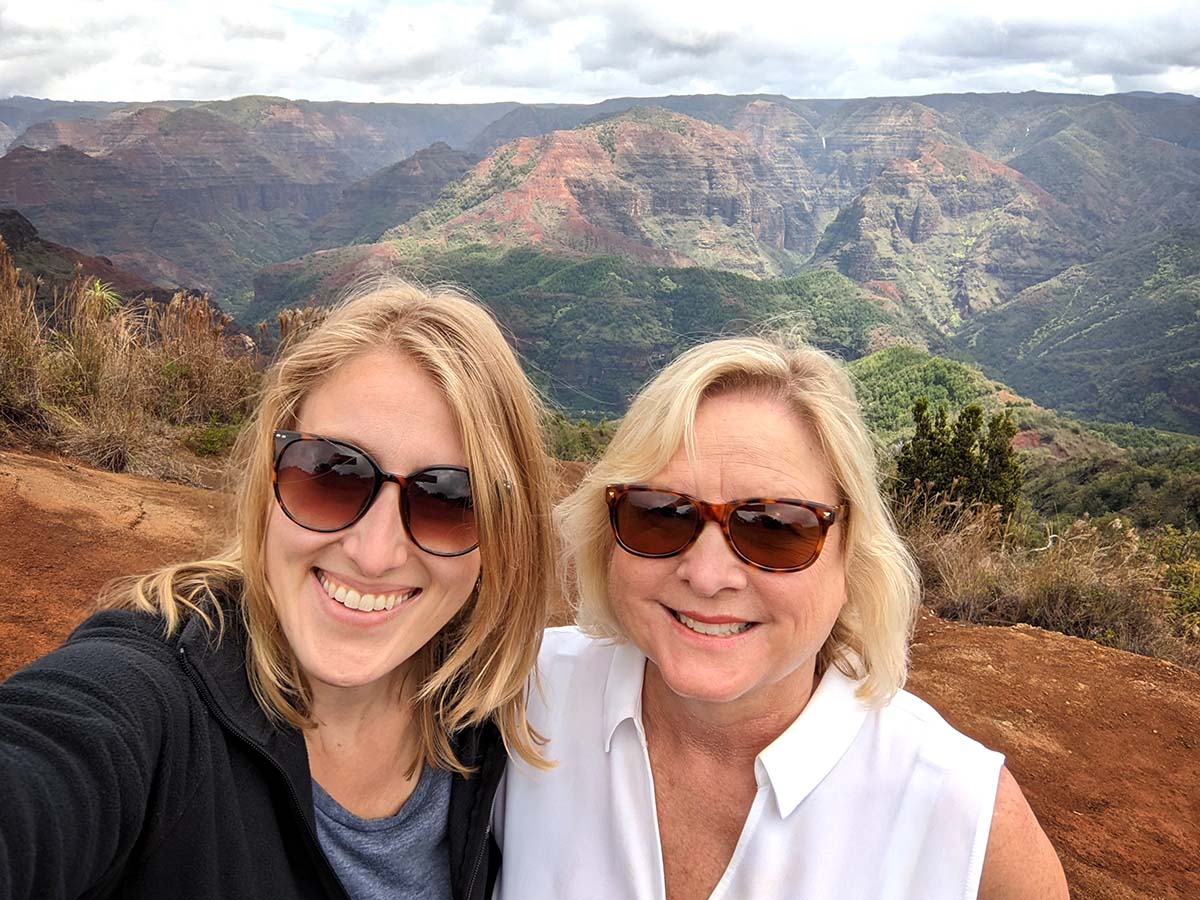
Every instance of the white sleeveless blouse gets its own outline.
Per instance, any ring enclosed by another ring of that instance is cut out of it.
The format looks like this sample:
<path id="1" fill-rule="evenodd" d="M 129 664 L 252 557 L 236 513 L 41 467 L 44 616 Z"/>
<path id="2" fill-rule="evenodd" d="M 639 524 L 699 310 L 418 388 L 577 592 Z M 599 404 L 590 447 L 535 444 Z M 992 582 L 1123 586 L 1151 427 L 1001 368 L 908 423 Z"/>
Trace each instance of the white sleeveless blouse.
<path id="1" fill-rule="evenodd" d="M 1003 757 L 954 730 L 928 704 L 903 691 L 882 709 L 871 710 L 855 698 L 856 683 L 833 669 L 825 673 L 804 711 L 754 762 L 758 790 L 732 857 L 710 900 L 969 900 L 976 898 Z M 510 760 L 493 818 L 504 861 L 495 896 L 508 900 L 641 898 L 663 900 L 665 891 L 652 778 L 641 721 L 641 690 L 646 658 L 633 645 L 594 641 L 573 628 L 547 630 L 539 659 L 543 691 L 530 698 L 529 717 L 534 729 L 551 739 L 546 753 L 558 766 L 544 773 Z M 721 789 L 697 784 L 697 791 Z"/>

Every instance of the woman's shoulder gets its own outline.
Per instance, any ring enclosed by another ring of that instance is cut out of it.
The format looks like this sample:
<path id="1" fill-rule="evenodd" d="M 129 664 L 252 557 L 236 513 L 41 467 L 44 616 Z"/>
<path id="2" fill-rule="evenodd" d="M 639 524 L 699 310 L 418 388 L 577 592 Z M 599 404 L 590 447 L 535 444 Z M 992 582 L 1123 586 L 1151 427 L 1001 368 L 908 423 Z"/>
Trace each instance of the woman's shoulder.
<path id="1" fill-rule="evenodd" d="M 98 610 L 89 616 L 75 628 L 60 647 L 33 663 L 67 657 L 82 663 L 102 664 L 106 660 L 128 660 L 132 658 L 168 660 L 172 652 L 171 642 L 165 620 L 160 615 L 138 610 L 114 608 Z"/>
<path id="2" fill-rule="evenodd" d="M 545 629 L 539 654 L 539 666 L 542 670 L 567 668 L 574 669 L 584 666 L 610 662 L 618 644 L 612 640 L 593 637 L 577 626 L 572 625 Z"/>
<path id="3" fill-rule="evenodd" d="M 946 773 L 956 773 L 972 779 L 981 779 L 993 793 L 1005 757 L 954 727 L 928 702 L 903 689 L 868 719 L 875 732 L 874 738 L 890 746 L 892 752 L 902 757 L 907 756 L 924 766 L 932 766 Z"/>
<path id="4" fill-rule="evenodd" d="M 627 646 L 608 639 L 592 637 L 576 626 L 550 628 L 545 630 L 538 661 L 537 689 L 531 699 L 530 712 L 536 721 L 549 714 L 556 719 L 571 710 L 572 715 L 583 715 L 601 702 L 614 668 L 614 659 L 623 649 L 628 652 Z"/>

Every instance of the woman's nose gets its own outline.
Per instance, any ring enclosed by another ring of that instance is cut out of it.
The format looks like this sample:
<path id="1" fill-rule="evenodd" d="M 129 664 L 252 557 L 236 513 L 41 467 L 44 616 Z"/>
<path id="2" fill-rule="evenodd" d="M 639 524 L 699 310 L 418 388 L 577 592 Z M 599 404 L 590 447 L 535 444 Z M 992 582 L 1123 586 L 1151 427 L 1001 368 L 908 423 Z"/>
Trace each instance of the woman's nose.
<path id="1" fill-rule="evenodd" d="M 687 582 L 697 595 L 707 597 L 715 596 L 723 590 L 743 590 L 748 584 L 746 565 L 738 558 L 729 545 L 719 525 L 714 522 L 706 522 L 694 543 L 680 555 L 676 571 L 678 577 Z"/>
<path id="2" fill-rule="evenodd" d="M 380 577 L 403 564 L 414 547 L 402 521 L 398 485 L 388 483 L 383 486 L 369 509 L 343 536 L 343 547 L 362 575 L 368 577 Z"/>

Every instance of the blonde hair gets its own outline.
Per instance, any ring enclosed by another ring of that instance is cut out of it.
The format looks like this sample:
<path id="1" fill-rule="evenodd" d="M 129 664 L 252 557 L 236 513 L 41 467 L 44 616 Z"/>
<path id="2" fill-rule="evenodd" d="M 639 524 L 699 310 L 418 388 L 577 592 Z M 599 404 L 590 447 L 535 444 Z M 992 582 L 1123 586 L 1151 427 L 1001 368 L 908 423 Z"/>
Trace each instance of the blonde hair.
<path id="1" fill-rule="evenodd" d="M 483 308 L 451 289 L 425 290 L 395 279 L 359 290 L 336 305 L 325 320 L 286 348 L 267 374 L 255 413 L 241 432 L 232 457 L 238 476 L 236 527 L 231 545 L 216 558 L 170 567 L 129 582 L 106 599 L 107 605 L 133 607 L 160 614 L 173 634 L 189 616 L 198 615 L 219 634 L 224 624 L 218 597 L 230 598 L 247 630 L 246 668 L 251 689 L 268 718 L 302 728 L 314 725 L 309 688 L 279 624 L 264 572 L 264 548 L 272 503 L 273 431 L 292 427 L 303 399 L 335 370 L 358 356 L 387 348 L 416 363 L 441 388 L 459 426 L 470 472 L 479 538 L 481 578 L 461 612 L 418 653 L 415 720 L 420 734 L 420 761 L 464 773 L 449 740 L 454 731 L 494 718 L 509 750 L 534 765 L 543 765 L 539 748 L 543 741 L 525 721 L 525 688 L 536 657 L 547 612 L 553 572 L 554 544 L 550 524 L 550 473 L 540 434 L 540 403 L 495 321 Z"/>
<path id="2" fill-rule="evenodd" d="M 874 445 L 861 416 L 849 377 L 841 364 L 827 354 L 784 335 L 716 340 L 685 351 L 636 396 L 603 457 L 555 512 L 578 604 L 578 622 L 592 636 L 628 641 L 616 619 L 608 589 L 608 566 L 615 547 L 603 488 L 607 484 L 645 481 L 666 466 L 681 446 L 695 459 L 694 420 L 702 400 L 720 393 L 744 391 L 785 402 L 818 439 L 840 497 L 834 502 L 849 504 L 849 515 L 841 521 L 847 600 L 817 658 L 818 673 L 833 664 L 852 678 L 865 678 L 858 695 L 872 705 L 881 705 L 903 686 L 907 673 L 908 646 L 919 599 L 919 576 L 914 561 L 900 538 L 879 489 Z"/>

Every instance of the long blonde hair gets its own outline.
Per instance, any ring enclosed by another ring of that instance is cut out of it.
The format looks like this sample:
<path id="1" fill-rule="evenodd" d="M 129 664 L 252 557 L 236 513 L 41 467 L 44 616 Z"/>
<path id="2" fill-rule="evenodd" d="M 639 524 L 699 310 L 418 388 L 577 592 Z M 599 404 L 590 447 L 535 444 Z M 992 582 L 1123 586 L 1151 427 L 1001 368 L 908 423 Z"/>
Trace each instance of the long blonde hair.
<path id="1" fill-rule="evenodd" d="M 190 616 L 200 616 L 218 635 L 225 624 L 218 597 L 235 604 L 247 632 L 246 668 L 251 689 L 268 718 L 302 728 L 314 725 L 309 688 L 279 624 L 263 569 L 266 528 L 272 502 L 273 432 L 292 427 L 303 399 L 348 359 L 387 348 L 415 362 L 441 388 L 459 426 L 469 466 L 478 527 L 481 574 L 477 587 L 458 615 L 418 653 L 416 710 L 422 761 L 463 773 L 449 738 L 461 728 L 494 718 L 509 750 L 535 765 L 544 765 L 539 749 L 543 741 L 525 721 L 525 688 L 537 655 L 553 582 L 554 546 L 550 523 L 551 479 L 541 437 L 538 399 L 494 320 L 483 308 L 451 289 L 426 290 L 393 279 L 359 290 L 336 305 L 324 321 L 285 350 L 267 374 L 256 411 L 240 435 L 232 456 L 239 483 L 234 537 L 225 551 L 213 558 L 167 568 L 130 581 L 108 595 L 104 603 L 158 612 L 171 634 Z"/>
<path id="2" fill-rule="evenodd" d="M 627 641 L 614 614 L 608 588 L 608 567 L 614 548 L 603 486 L 612 483 L 644 481 L 665 467 L 681 446 L 694 456 L 694 418 L 702 400 L 723 392 L 744 390 L 783 401 L 818 438 L 842 502 L 849 503 L 849 514 L 838 526 L 843 528 L 847 600 L 817 659 L 818 673 L 833 664 L 852 678 L 865 678 L 858 695 L 872 704 L 882 704 L 903 686 L 906 678 L 908 645 L 919 599 L 919 576 L 914 561 L 901 540 L 879 490 L 874 448 L 844 367 L 831 356 L 784 335 L 717 340 L 686 351 L 651 381 L 634 400 L 603 457 L 555 512 L 578 602 L 579 625 L 594 636 Z"/>

